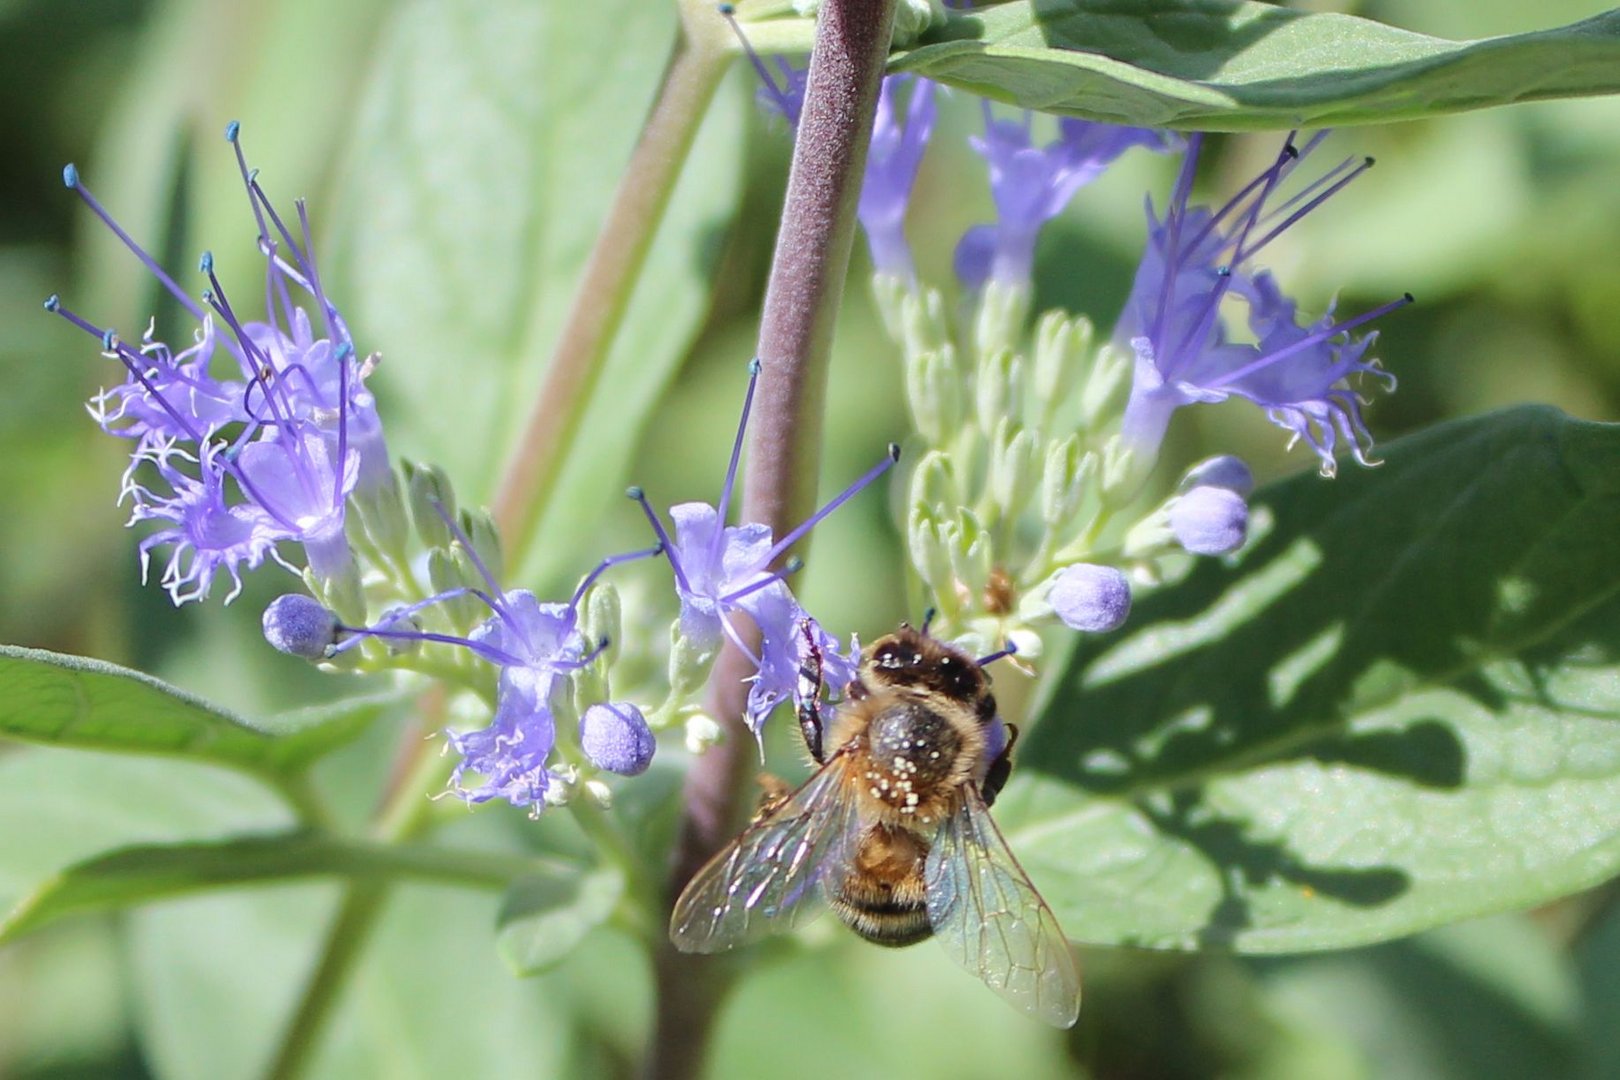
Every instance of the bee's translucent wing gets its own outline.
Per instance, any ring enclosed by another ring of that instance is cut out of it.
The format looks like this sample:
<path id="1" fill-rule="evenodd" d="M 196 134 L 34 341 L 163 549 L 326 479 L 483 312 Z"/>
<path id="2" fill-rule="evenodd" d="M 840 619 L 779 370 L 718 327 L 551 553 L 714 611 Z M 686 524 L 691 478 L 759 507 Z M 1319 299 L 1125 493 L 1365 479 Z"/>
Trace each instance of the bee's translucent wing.
<path id="1" fill-rule="evenodd" d="M 673 908 L 670 925 L 670 939 L 681 952 L 721 952 L 796 925 L 821 908 L 823 870 L 842 867 L 847 860 L 855 817 L 854 791 L 847 786 L 847 758 L 838 754 L 765 818 L 749 826 L 740 837 L 706 864 L 688 884 Z"/>
<path id="2" fill-rule="evenodd" d="M 1080 977 L 1076 961 L 1057 920 L 1035 889 L 1003 839 L 977 789 L 967 785 L 957 810 L 939 831 L 926 863 L 926 907 L 933 931 L 952 959 L 1026 1014 L 1058 1027 L 1071 1027 L 1077 1019 L 1080 1000 Z"/>

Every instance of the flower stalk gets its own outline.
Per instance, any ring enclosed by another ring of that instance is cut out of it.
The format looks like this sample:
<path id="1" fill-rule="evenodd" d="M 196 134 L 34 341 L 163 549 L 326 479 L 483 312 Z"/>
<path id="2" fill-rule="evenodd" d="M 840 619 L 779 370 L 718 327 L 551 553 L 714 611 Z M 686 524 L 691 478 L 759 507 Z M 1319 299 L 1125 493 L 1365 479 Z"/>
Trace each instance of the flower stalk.
<path id="1" fill-rule="evenodd" d="M 894 16 L 895 0 L 829 0 L 821 6 L 780 228 L 765 298 L 757 354 L 762 366 L 741 511 L 741 520 L 762 524 L 781 537 L 806 516 L 816 491 L 828 358 L 854 236 L 863 172 Z M 683 790 L 683 812 L 671 865 L 671 898 L 734 831 L 747 790 L 746 768 L 754 748 L 742 728 L 751 665 L 744 654 L 728 642 L 710 678 L 709 713 L 728 725 L 728 737 L 694 762 Z M 715 1008 L 730 976 L 726 965 L 681 955 L 664 941 L 655 960 L 657 1013 L 647 1075 L 688 1078 L 699 1073 Z"/>

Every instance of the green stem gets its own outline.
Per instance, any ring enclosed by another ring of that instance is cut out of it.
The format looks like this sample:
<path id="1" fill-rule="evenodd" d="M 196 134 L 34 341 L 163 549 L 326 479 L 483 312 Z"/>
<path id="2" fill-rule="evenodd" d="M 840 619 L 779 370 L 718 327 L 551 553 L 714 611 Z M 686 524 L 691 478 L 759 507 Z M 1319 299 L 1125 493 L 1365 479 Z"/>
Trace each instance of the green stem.
<path id="1" fill-rule="evenodd" d="M 338 998 L 359 959 L 389 895 L 385 882 L 370 881 L 349 884 L 326 936 L 320 957 L 266 1074 L 272 1080 L 287 1080 L 304 1075 L 320 1043 Z M 397 843 L 413 839 L 426 831 L 432 821 L 430 794 L 442 789 L 450 766 L 424 739 L 418 743 L 407 767 L 398 773 L 395 784 L 385 796 L 371 831 L 374 840 L 385 843 Z"/>
<path id="2" fill-rule="evenodd" d="M 579 794 L 568 806 L 582 831 L 600 853 L 624 873 L 628 914 L 634 930 L 647 941 L 653 940 L 660 922 L 654 915 L 659 899 L 645 858 L 619 826 L 615 818 L 590 801 L 588 796 Z"/>
<path id="3" fill-rule="evenodd" d="M 349 886 L 328 933 L 319 964 L 304 992 L 266 1076 L 279 1080 L 303 1075 L 317 1049 L 333 1006 L 366 943 L 387 895 L 387 887 L 378 881 Z"/>
<path id="4" fill-rule="evenodd" d="M 494 504 L 493 516 L 510 553 L 509 566 L 521 566 L 537 532 L 536 525 L 554 491 L 566 457 L 602 371 L 607 350 L 617 334 L 629 300 L 702 119 L 731 58 L 723 41 L 710 26 L 694 33 L 695 20 L 689 20 L 664 75 L 663 84 L 626 167 L 605 222 L 578 285 L 576 296 L 533 406 L 507 465 Z M 725 26 L 710 8 L 706 22 Z"/>
<path id="5" fill-rule="evenodd" d="M 294 811 L 299 824 L 311 829 L 331 832 L 336 827 L 336 821 L 326 803 L 314 788 L 306 771 L 300 771 L 289 774 L 277 774 L 272 781 L 278 791 Z"/>

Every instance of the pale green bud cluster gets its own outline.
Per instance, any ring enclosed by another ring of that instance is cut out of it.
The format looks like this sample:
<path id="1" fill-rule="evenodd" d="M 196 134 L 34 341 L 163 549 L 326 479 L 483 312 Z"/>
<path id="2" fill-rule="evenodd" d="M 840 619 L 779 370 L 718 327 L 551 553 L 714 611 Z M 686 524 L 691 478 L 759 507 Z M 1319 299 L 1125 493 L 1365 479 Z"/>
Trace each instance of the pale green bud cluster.
<path id="1" fill-rule="evenodd" d="M 958 324 L 951 318 L 939 291 L 881 275 L 873 281 L 879 311 L 902 356 L 907 401 L 923 450 L 913 455 L 905 510 L 908 556 L 942 636 L 974 642 L 988 653 L 1013 641 L 1026 657 L 1040 648 L 1035 630 L 1054 616 L 1046 595 L 1061 572 L 1077 563 L 1108 564 L 1131 570 L 1163 551 L 1166 532 L 1133 530 L 1142 478 L 1117 436 L 1133 373 L 1131 359 L 1110 345 L 1096 343 L 1090 321 L 1058 311 L 1045 312 L 1026 330 L 1031 304 L 1029 288 L 987 281 L 973 310 Z M 1162 507 L 1142 528 L 1164 520 Z"/>
<path id="2" fill-rule="evenodd" d="M 441 468 L 404 461 L 398 473 L 352 497 L 345 519 L 346 539 L 354 556 L 345 572 L 322 579 L 307 570 L 302 575 L 309 594 L 335 614 L 341 625 L 410 634 L 426 632 L 464 638 L 491 616 L 490 607 L 470 590 L 488 591 L 480 562 L 497 581 L 502 573 L 502 552 L 494 522 L 486 511 L 460 509 L 453 486 Z M 350 671 L 413 671 L 469 688 L 488 698 L 493 694 L 493 673 L 466 650 L 451 644 L 366 634 L 322 662 Z M 405 615 L 402 610 L 442 594 L 452 594 Z M 592 608 L 589 614 L 599 622 L 609 621 L 610 613 Z"/>

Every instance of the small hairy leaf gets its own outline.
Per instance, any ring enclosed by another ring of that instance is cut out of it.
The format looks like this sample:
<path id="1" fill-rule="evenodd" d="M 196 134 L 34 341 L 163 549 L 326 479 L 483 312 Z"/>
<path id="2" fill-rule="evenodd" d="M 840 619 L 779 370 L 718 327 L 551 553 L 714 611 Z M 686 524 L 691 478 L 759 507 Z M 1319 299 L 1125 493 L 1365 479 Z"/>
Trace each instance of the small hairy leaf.
<path id="1" fill-rule="evenodd" d="M 262 727 L 147 675 L 93 659 L 0 645 L 0 737 L 67 747 L 176 756 L 228 766 L 269 777 L 288 776 L 354 737 L 386 707 L 390 698 L 364 698 L 294 714 L 274 728 Z"/>
<path id="2" fill-rule="evenodd" d="M 1209 130 L 1241 130 L 1386 122 L 1530 100 L 1608 93 L 1620 90 L 1620 12 L 1611 11 L 1563 28 L 1466 42 L 1443 40 L 1348 15 L 1297 11 L 1267 3 L 1230 0 L 1017 0 L 978 11 L 959 13 L 893 61 L 892 67 L 1023 107 L 1126 124 Z"/>
<path id="3" fill-rule="evenodd" d="M 1256 953 L 1336 947 L 1389 938 L 1445 922 L 1546 901 L 1603 880 L 1620 870 L 1620 502 L 1620 427 L 1574 421 L 1549 408 L 1525 408 L 1447 425 L 1393 444 L 1381 469 L 1348 469 L 1334 482 L 1303 474 L 1256 495 L 1257 518 L 1270 520 L 1237 560 L 1203 560 L 1187 581 L 1144 599 L 1123 634 L 1080 640 L 1072 663 L 1020 756 L 1022 780 L 998 805 L 1012 844 L 1072 936 L 1082 940 L 1175 948 L 1217 943 Z"/>
<path id="4" fill-rule="evenodd" d="M 624 892 L 624 875 L 615 868 L 605 867 L 589 872 L 571 870 L 565 873 L 549 871 L 531 875 L 515 883 L 507 894 L 500 913 L 497 949 L 514 971 L 521 975 L 533 975 L 551 968 L 568 956 L 592 930 L 608 921 Z"/>
<path id="5" fill-rule="evenodd" d="M 501 888 L 522 872 L 528 861 L 505 856 L 416 845 L 387 844 L 302 832 L 222 841 L 131 846 L 102 854 L 60 871 L 15 905 L 0 922 L 0 944 L 68 915 L 124 907 L 220 887 L 319 876 L 377 879 L 406 877 L 447 882 L 480 888 Z"/>

